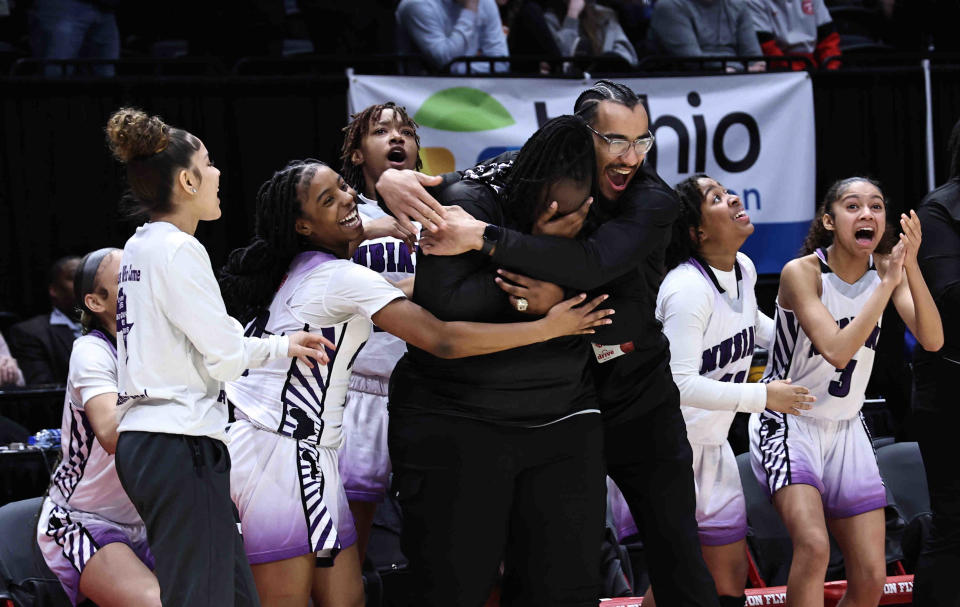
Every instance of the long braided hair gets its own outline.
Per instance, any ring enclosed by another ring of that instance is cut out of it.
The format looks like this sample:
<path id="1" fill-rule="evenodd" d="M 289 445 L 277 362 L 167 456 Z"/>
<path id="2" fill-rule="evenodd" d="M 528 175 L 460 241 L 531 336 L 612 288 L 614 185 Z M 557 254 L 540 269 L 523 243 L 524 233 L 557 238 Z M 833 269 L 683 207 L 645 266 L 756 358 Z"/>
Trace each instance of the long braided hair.
<path id="1" fill-rule="evenodd" d="M 592 134 L 579 116 L 563 115 L 549 121 L 529 138 L 522 148 L 506 180 L 506 213 L 521 231 L 529 232 L 533 224 L 534 217 L 543 201 L 541 199 L 544 186 L 565 178 L 593 184 L 595 161 Z"/>
<path id="2" fill-rule="evenodd" d="M 219 282 L 228 313 L 245 324 L 268 307 L 291 262 L 296 255 L 312 247 L 295 231 L 295 223 L 302 213 L 301 203 L 317 170 L 327 164 L 315 159 L 293 160 L 260 186 L 257 195 L 255 233 L 248 246 L 231 251 L 225 266 L 221 270 Z"/>
<path id="3" fill-rule="evenodd" d="M 691 227 L 695 230 L 700 227 L 702 220 L 702 209 L 703 194 L 698 183 L 700 179 L 708 178 L 707 174 L 699 173 L 691 176 L 678 184 L 675 189 L 681 203 L 680 212 L 671 229 L 671 240 L 665 252 L 665 268 L 669 271 L 691 258 L 699 255 L 699 248 L 691 235 Z"/>
<path id="4" fill-rule="evenodd" d="M 351 115 L 351 121 L 343 130 L 345 134 L 341 150 L 342 167 L 340 173 L 346 183 L 359 192 L 363 192 L 365 188 L 362 166 L 354 164 L 351 158 L 353 151 L 359 149 L 364 139 L 369 133 L 371 124 L 379 121 L 383 111 L 389 109 L 394 112 L 394 116 L 401 124 L 411 127 L 414 131 L 414 137 L 418 152 L 420 148 L 420 140 L 417 131 L 418 125 L 407 113 L 404 107 L 397 106 L 394 102 L 390 101 L 385 103 L 372 105 L 355 114 Z M 418 155 L 415 167 L 419 171 L 422 167 L 422 160 Z"/>

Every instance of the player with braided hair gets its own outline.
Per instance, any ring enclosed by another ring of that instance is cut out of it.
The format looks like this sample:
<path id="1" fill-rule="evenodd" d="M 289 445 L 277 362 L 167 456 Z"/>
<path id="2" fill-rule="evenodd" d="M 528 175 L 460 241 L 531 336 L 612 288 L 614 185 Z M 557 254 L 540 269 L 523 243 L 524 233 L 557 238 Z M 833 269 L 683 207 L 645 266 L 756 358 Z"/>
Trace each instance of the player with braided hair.
<path id="1" fill-rule="evenodd" d="M 371 235 L 361 222 L 355 192 L 330 167 L 316 160 L 292 161 L 261 187 L 257 199 L 256 233 L 249 247 L 232 252 L 220 282 L 228 306 L 246 316 L 248 335 L 271 336 L 302 330 L 325 336 L 338 347 L 325 367 L 308 368 L 304 364 L 279 361 L 265 365 L 226 385 L 227 398 L 235 407 L 237 420 L 229 429 L 231 456 L 235 464 L 231 478 L 231 494 L 240 512 L 245 545 L 263 605 L 305 604 L 313 586 L 314 605 L 358 606 L 364 604 L 355 532 L 338 471 L 337 450 L 342 440 L 341 423 L 345 398 L 356 356 L 370 335 L 372 324 L 442 358 L 473 357 L 564 336 L 591 332 L 594 326 L 608 323 L 607 312 L 593 312 L 601 297 L 576 308 L 586 297 L 581 295 L 556 305 L 544 318 L 531 322 L 492 324 L 442 321 L 407 299 L 403 292 L 380 275 L 349 260 L 358 242 Z"/>
<path id="2" fill-rule="evenodd" d="M 693 454 L 698 530 L 703 556 L 717 586 L 721 607 L 743 606 L 747 564 L 745 538 L 747 530 L 746 509 L 736 460 L 726 438 L 736 412 L 759 412 L 766 408 L 793 415 L 810 408 L 808 390 L 785 379 L 763 384 L 745 384 L 755 344 L 769 348 L 773 338 L 773 321 L 758 310 L 754 289 L 757 273 L 751 260 L 738 250 L 755 229 L 740 199 L 709 176 L 697 173 L 676 186 L 682 209 L 672 228 L 673 236 L 665 254 L 666 276 L 658 292 L 656 313 L 670 344 L 670 369 L 680 392 L 680 404 Z M 614 500 L 613 511 L 621 536 L 636 534 L 637 528 L 621 498 Z M 643 603 L 655 603 L 650 590 Z"/>
<path id="3" fill-rule="evenodd" d="M 383 502 L 388 487 L 391 468 L 387 445 L 388 414 L 387 395 L 390 376 L 397 362 L 406 350 L 405 342 L 388 332 L 378 331 L 373 333 L 354 363 L 343 418 L 343 445 L 340 451 L 340 471 L 357 531 L 358 556 L 363 561 L 377 503 Z M 358 192 L 358 210 L 367 227 L 374 221 L 396 223 L 376 205 L 375 183 L 384 170 L 390 168 L 417 169 L 421 167 L 417 126 L 402 107 L 387 102 L 371 106 L 353 115 L 350 124 L 346 126 L 341 158 L 343 179 Z M 387 234 L 380 237 L 369 237 L 358 246 L 353 256 L 354 262 L 381 274 L 390 281 L 397 282 L 413 278 L 417 255 L 411 241 L 416 234 L 403 239 Z"/>
<path id="4" fill-rule="evenodd" d="M 641 528 L 654 591 L 660 604 L 701 607 L 718 605 L 715 584 L 703 560 L 697 530 L 692 455 L 679 405 L 680 398 L 669 368 L 669 346 L 655 313 L 657 291 L 664 275 L 663 257 L 680 205 L 675 192 L 643 161 L 655 142 L 641 97 L 622 83 L 601 80 L 580 94 L 573 109 L 590 130 L 596 159 L 595 168 L 599 194 L 590 208 L 583 236 L 574 239 L 584 221 L 580 212 L 545 222 L 542 234 L 525 234 L 496 224 L 489 218 L 467 218 L 444 209 L 423 187 L 450 183 L 450 175 L 431 179 L 412 172 L 386 171 L 376 186 L 401 223 L 410 215 L 443 224 L 445 228 L 420 238 L 424 254 L 454 255 L 479 250 L 500 267 L 512 268 L 515 281 L 499 283 L 515 306 L 536 297 L 543 280 L 574 289 L 598 289 L 616 298 L 617 322 L 594 335 L 594 360 L 591 365 L 604 422 L 604 447 L 608 473 L 619 486 Z"/>

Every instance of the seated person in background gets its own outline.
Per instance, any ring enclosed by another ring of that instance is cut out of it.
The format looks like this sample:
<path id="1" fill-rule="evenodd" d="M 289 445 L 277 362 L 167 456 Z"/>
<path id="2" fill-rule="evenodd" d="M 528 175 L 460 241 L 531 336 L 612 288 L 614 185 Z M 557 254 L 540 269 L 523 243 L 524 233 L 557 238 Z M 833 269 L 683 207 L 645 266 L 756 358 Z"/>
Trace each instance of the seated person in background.
<path id="1" fill-rule="evenodd" d="M 537 56 L 546 59 L 555 59 L 561 57 L 561 53 L 545 20 L 543 8 L 537 0 L 496 0 L 511 56 Z M 532 72 L 549 73 L 551 65 L 544 61 L 533 61 L 521 62 L 511 61 L 511 69 L 514 73 L 521 72 L 527 73 Z"/>
<path id="2" fill-rule="evenodd" d="M 832 58 L 841 56 L 840 39 L 830 15 L 822 0 L 810 0 L 802 2 L 796 2 L 789 0 L 747 0 L 753 19 L 755 30 L 764 55 L 775 55 L 794 54 L 806 56 L 817 66 L 835 69 L 841 67 L 838 60 L 828 61 Z M 792 62 L 792 69 L 801 70 L 806 67 L 802 62 Z"/>
<path id="3" fill-rule="evenodd" d="M 630 66 L 636 66 L 638 62 L 636 50 L 622 29 L 615 13 L 612 9 L 584 0 L 555 0 L 547 5 L 544 16 L 562 56 L 588 55 L 597 56 L 609 56 L 622 67 L 624 62 Z"/>
<path id="4" fill-rule="evenodd" d="M 0 388 L 7 386 L 23 386 L 25 383 L 23 375 L 15 358 L 11 356 L 9 348 L 1 333 L 0 335 Z"/>
<path id="5" fill-rule="evenodd" d="M 763 54 L 755 31 L 750 9 L 744 0 L 660 0 L 654 8 L 648 34 L 654 47 L 668 55 L 683 57 L 712 56 L 758 56 Z M 748 71 L 764 71 L 766 66 L 761 60 L 748 63 Z M 726 71 L 742 71 L 743 65 L 727 63 Z"/>
<path id="6" fill-rule="evenodd" d="M 62 384 L 66 382 L 70 356 L 74 340 L 81 335 L 81 327 L 75 318 L 73 292 L 73 283 L 80 259 L 74 255 L 56 260 L 48 273 L 48 292 L 53 308 L 52 313 L 39 315 L 10 327 L 8 336 L 11 353 L 17 360 L 27 384 Z"/>
<path id="7" fill-rule="evenodd" d="M 509 51 L 495 0 L 401 0 L 396 10 L 398 51 L 402 53 L 418 53 L 424 56 L 431 68 L 442 71 L 453 58 L 464 56 L 509 56 Z M 478 62 L 471 65 L 471 70 L 479 72 L 489 72 L 489 63 Z M 450 67 L 450 71 L 456 73 L 466 73 L 466 66 L 462 62 Z M 504 72 L 509 69 L 507 63 L 497 63 L 495 71 Z"/>
<path id="8" fill-rule="evenodd" d="M 62 420 L 62 459 L 55 471 L 37 523 L 36 538 L 45 561 L 60 582 L 73 605 L 84 603 L 87 598 L 101 606 L 160 607 L 160 586 L 153 572 L 154 560 L 149 548 L 144 524 L 120 483 L 115 465 L 118 419 L 116 413 L 118 405 L 116 327 L 118 276 L 122 250 L 104 247 L 85 256 L 77 275 L 76 302 L 82 309 L 84 335 L 77 340 L 71 357 Z"/>

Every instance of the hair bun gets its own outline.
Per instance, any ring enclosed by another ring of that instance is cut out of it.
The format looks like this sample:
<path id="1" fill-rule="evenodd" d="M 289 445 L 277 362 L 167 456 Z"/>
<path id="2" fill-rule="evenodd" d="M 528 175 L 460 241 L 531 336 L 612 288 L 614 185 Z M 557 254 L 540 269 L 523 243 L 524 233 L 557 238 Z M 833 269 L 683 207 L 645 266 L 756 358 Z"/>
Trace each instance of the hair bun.
<path id="1" fill-rule="evenodd" d="M 151 156 L 164 150 L 169 142 L 169 128 L 158 116 L 151 116 L 140 110 L 129 108 L 121 108 L 110 117 L 106 129 L 109 147 L 116 158 L 123 163 L 127 163 L 135 159 Z"/>

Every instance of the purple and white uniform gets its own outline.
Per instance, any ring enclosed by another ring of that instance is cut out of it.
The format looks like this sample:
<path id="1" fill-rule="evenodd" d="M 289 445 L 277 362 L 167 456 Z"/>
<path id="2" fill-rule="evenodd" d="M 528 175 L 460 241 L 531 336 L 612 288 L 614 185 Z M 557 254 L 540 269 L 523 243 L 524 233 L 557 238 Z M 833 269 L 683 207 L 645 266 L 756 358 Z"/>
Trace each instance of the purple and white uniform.
<path id="1" fill-rule="evenodd" d="M 726 438 L 736 412 L 762 412 L 766 401 L 765 385 L 745 383 L 755 345 L 768 346 L 772 340 L 773 321 L 758 311 L 755 294 L 756 271 L 751 259 L 738 252 L 734 269 L 722 272 L 692 258 L 670 271 L 661 285 L 658 295 L 656 313 L 670 342 L 671 371 L 680 392 L 681 406 L 693 455 L 697 518 L 701 545 L 724 545 L 744 539 L 747 531 L 746 511 L 736 460 Z M 637 532 L 625 502 L 613 501 L 613 510 L 621 538 Z"/>
<path id="2" fill-rule="evenodd" d="M 763 381 L 790 378 L 797 384 L 806 386 L 818 400 L 798 418 L 766 410 L 750 418 L 751 461 L 755 475 L 771 496 L 782 487 L 792 484 L 808 484 L 817 488 L 822 495 L 825 515 L 829 518 L 844 518 L 886 506 L 886 498 L 870 436 L 860 412 L 873 363 L 880 330 L 880 322 L 844 369 L 837 369 L 821 356 L 801 327 L 794 313 L 781 307 L 778 301 L 776 315 L 776 334 Z M 850 323 L 880 283 L 880 278 L 871 261 L 869 270 L 853 284 L 846 283 L 830 270 L 824 250 L 816 250 L 821 274 L 822 302 L 841 328 Z"/>
<path id="3" fill-rule="evenodd" d="M 227 398 L 236 408 L 237 421 L 227 429 L 232 462 L 231 495 L 239 510 L 245 547 L 251 564 L 271 562 L 313 552 L 329 558 L 355 542 L 356 534 L 339 474 L 337 452 L 343 441 L 341 425 L 352 366 L 371 333 L 371 316 L 404 294 L 373 271 L 325 252 L 309 251 L 295 257 L 268 310 L 246 327 L 249 336 L 288 334 L 300 330 L 321 333 L 337 346 L 327 366 L 308 367 L 296 359 L 272 361 L 227 384 Z"/>
<path id="4" fill-rule="evenodd" d="M 387 444 L 388 415 L 387 406 L 387 392 L 389 379 L 396 364 L 406 351 L 406 343 L 402 340 L 375 327 L 366 345 L 357 356 L 347 393 L 342 425 L 343 445 L 339 453 L 341 475 L 348 500 L 371 502 L 382 502 L 389 483 L 391 467 Z M 356 250 L 353 261 L 378 273 L 393 282 L 413 277 L 416 263 L 416 255 L 403 241 L 390 237 L 366 240 Z M 375 202 L 358 195 L 364 203 L 357 206 L 358 211 L 365 222 L 386 215 Z"/>
<path id="5" fill-rule="evenodd" d="M 148 547 L 144 524 L 120 483 L 116 472 L 114 456 L 107 453 L 97 440 L 84 409 L 87 402 L 96 396 L 117 392 L 117 355 L 115 346 L 102 332 L 95 331 L 76 340 L 71 354 L 62 421 L 62 460 L 53 474 L 49 495 L 44 500 L 37 528 L 37 539 L 47 565 L 60 581 L 70 599 L 75 605 L 86 598 L 79 591 L 80 576 L 92 556 L 102 547 L 113 542 L 121 542 L 128 545 L 147 567 L 153 569 L 153 560 Z"/>

